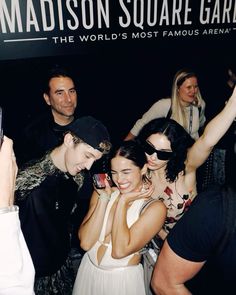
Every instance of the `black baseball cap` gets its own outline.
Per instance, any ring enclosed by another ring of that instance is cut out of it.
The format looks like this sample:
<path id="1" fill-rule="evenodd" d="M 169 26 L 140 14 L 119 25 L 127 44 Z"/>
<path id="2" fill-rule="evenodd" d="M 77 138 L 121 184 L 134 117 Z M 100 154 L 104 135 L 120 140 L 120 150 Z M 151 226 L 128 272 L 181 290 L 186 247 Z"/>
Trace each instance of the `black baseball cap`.
<path id="1" fill-rule="evenodd" d="M 70 131 L 79 138 L 81 139 L 86 143 L 96 149 L 102 152 L 104 152 L 104 143 L 110 143 L 110 137 L 107 129 L 103 124 L 102 122 L 98 120 L 91 116 L 85 116 L 75 120 L 69 127 L 69 131 Z"/>

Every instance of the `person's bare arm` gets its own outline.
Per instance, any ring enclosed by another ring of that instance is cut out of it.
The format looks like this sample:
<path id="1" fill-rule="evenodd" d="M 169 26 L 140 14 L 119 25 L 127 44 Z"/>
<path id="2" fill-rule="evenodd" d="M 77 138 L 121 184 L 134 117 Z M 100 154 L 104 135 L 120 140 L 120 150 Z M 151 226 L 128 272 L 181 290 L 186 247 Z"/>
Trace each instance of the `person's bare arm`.
<path id="1" fill-rule="evenodd" d="M 121 258 L 138 251 L 143 248 L 144 245 L 151 240 L 152 237 L 159 232 L 163 225 L 166 217 L 166 207 L 161 201 L 157 201 L 149 205 L 144 211 L 136 222 L 129 228 L 127 222 L 127 213 L 128 207 L 129 202 L 132 197 L 136 199 L 141 198 L 145 198 L 148 194 L 148 190 L 146 193 L 134 192 L 125 195 L 121 195 L 115 212 L 112 229 L 112 256 L 115 258 Z"/>
<path id="2" fill-rule="evenodd" d="M 204 265 L 205 261 L 201 262 L 193 262 L 182 258 L 173 252 L 166 240 L 162 249 L 155 266 L 151 283 L 153 289 L 155 294 L 162 295 L 187 295 L 191 294 L 189 290 L 185 287 L 184 283 L 196 275 Z"/>
<path id="3" fill-rule="evenodd" d="M 186 168 L 186 173 L 192 172 L 202 165 L 205 161 L 209 155 L 213 148 L 224 135 L 234 120 L 236 116 L 236 86 L 228 102 L 220 113 L 213 118 L 206 126 L 202 135 L 194 144 L 189 150 L 187 155 Z"/>
<path id="4" fill-rule="evenodd" d="M 102 227 L 107 206 L 108 205 L 111 193 L 111 189 L 108 183 L 109 182 L 106 183 L 107 187 L 107 188 L 103 190 L 94 190 L 93 194 L 92 195 L 88 212 L 85 217 L 79 229 L 78 234 L 80 241 L 81 248 L 85 250 L 86 251 L 90 249 L 98 240 L 101 232 Z"/>

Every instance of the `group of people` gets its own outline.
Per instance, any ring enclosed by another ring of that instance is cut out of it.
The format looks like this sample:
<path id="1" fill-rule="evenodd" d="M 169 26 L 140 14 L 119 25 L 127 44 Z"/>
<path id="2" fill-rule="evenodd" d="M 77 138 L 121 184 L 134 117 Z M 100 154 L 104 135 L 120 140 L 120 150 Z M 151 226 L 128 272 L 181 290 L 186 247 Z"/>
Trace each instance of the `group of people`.
<path id="1" fill-rule="evenodd" d="M 180 70 L 174 78 L 171 98 L 160 100 L 138 121 L 124 140 L 117 146 L 112 146 L 107 129 L 102 122 L 90 116 L 75 118 L 74 114 L 77 102 L 77 93 L 72 77 L 63 70 L 51 72 L 44 98 L 51 110 L 50 121 L 42 120 L 40 124 L 32 125 L 26 129 L 26 134 L 33 143 L 28 148 L 35 146 L 36 155 L 31 155 L 31 161 L 19 160 L 19 170 L 17 174 L 17 152 L 15 157 L 12 147 L 12 141 L 5 136 L 0 153 L 0 159 L 6 158 L 5 162 L 1 161 L 0 198 L 0 218 L 7 221 L 0 224 L 6 237 L 0 247 L 3 257 L 0 275 L 0 294 L 34 294 L 38 295 L 62 294 L 85 295 L 132 294 L 145 295 L 141 250 L 156 234 L 163 245 L 155 267 L 150 287 L 153 294 L 190 294 L 192 286 L 186 287 L 186 282 L 207 265 L 217 265 L 223 275 L 223 284 L 233 285 L 233 277 L 226 268 L 230 255 L 233 251 L 234 231 L 228 231 L 227 240 L 223 233 L 230 223 L 222 222 L 225 214 L 235 215 L 228 209 L 233 202 L 234 191 L 214 189 L 197 195 L 197 185 L 196 176 L 197 170 L 207 159 L 214 147 L 230 127 L 236 116 L 236 87 L 222 111 L 205 126 L 205 103 L 200 94 L 196 73 Z M 109 154 L 109 167 L 113 185 L 107 180 L 103 189 L 93 188 L 88 211 L 78 229 L 78 240 L 85 253 L 76 272 L 70 255 L 73 223 L 71 217 L 76 207 L 79 191 L 82 187 L 87 173 L 95 162 L 103 158 Z M 220 239 L 226 240 L 222 251 L 217 251 Z M 236 263 L 232 258 L 230 267 L 231 271 L 236 267 Z M 19 267 L 15 269 L 13 259 L 19 261 Z M 8 275 L 4 274 L 4 267 L 9 270 Z M 6 230 L 10 226 L 14 234 Z M 204 130 L 198 135 L 200 126 Z M 14 248 L 8 247 L 14 243 Z"/>

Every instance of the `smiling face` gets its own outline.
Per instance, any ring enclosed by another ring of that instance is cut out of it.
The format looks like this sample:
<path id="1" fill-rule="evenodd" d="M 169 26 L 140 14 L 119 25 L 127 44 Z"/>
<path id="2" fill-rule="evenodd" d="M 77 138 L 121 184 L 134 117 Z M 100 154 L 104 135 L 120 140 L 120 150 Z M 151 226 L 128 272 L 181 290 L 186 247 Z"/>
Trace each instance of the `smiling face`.
<path id="1" fill-rule="evenodd" d="M 196 100 L 196 95 L 198 91 L 198 82 L 196 77 L 189 77 L 191 78 L 187 78 L 179 87 L 178 90 L 178 94 L 180 101 L 182 105 L 187 106 L 192 103 Z"/>
<path id="2" fill-rule="evenodd" d="M 170 142 L 167 137 L 163 134 L 159 133 L 155 133 L 157 134 L 153 134 L 147 138 L 147 143 L 157 150 L 168 152 L 172 152 Z M 146 153 L 148 163 L 148 167 L 150 170 L 154 170 L 159 169 L 166 166 L 168 160 L 162 160 L 158 159 L 157 153 L 155 151 L 154 153 L 150 155 Z"/>
<path id="3" fill-rule="evenodd" d="M 71 134 L 67 134 L 65 140 L 67 148 L 65 152 L 65 160 L 64 162 L 66 171 L 71 175 L 74 176 L 78 173 L 85 169 L 90 170 L 91 167 L 95 161 L 100 159 L 101 158 L 103 154 L 99 150 L 95 149 L 91 146 L 83 142 L 75 144 L 73 141 L 73 136 L 72 138 Z"/>
<path id="4" fill-rule="evenodd" d="M 73 118 L 74 111 L 77 105 L 77 94 L 73 80 L 71 78 L 62 76 L 60 77 L 55 77 L 50 80 L 49 85 L 49 93 L 44 93 L 44 98 L 47 104 L 51 106 L 51 107 L 55 122 L 61 125 L 68 124 L 68 119 Z"/>
<path id="5" fill-rule="evenodd" d="M 142 181 L 142 177 L 146 170 L 146 166 L 142 169 L 141 169 L 135 165 L 132 161 L 126 158 L 119 155 L 116 155 L 111 161 L 111 170 L 112 178 L 114 182 L 120 191 L 122 193 L 126 193 L 139 190 L 143 183 Z"/>

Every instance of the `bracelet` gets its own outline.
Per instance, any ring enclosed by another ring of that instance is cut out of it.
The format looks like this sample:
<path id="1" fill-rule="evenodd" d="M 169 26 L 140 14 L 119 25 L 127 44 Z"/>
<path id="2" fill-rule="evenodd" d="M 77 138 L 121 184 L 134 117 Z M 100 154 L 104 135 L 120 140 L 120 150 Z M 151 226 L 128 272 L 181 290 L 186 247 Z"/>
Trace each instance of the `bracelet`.
<path id="1" fill-rule="evenodd" d="M 104 192 L 98 195 L 98 199 L 110 201 L 111 197 L 105 193 Z"/>
<path id="2" fill-rule="evenodd" d="M 11 206 L 0 208 L 0 214 L 6 214 L 4 213 L 14 212 L 19 210 L 18 206 L 12 205 L 14 206 Z"/>

